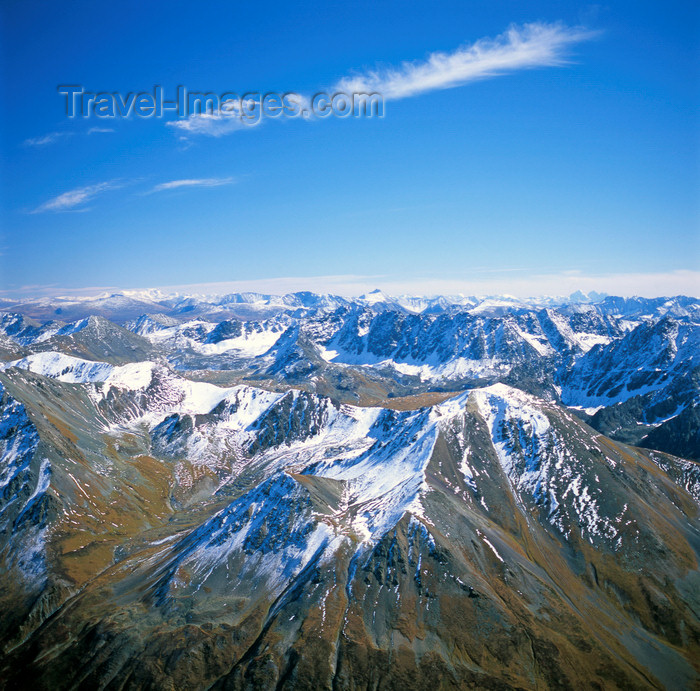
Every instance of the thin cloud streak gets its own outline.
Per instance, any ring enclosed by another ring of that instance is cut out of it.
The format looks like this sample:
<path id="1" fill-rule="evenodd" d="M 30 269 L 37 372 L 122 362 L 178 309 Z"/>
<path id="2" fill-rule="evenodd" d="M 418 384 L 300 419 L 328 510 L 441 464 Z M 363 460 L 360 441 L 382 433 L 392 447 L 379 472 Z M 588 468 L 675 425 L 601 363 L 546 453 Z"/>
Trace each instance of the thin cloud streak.
<path id="1" fill-rule="evenodd" d="M 166 125 L 177 129 L 187 134 L 202 134 L 217 137 L 234 132 L 235 131 L 251 127 L 254 125 L 244 123 L 239 116 L 228 114 L 203 113 L 190 115 L 187 119 L 178 120 L 167 122 Z"/>
<path id="2" fill-rule="evenodd" d="M 87 186 L 79 187 L 59 195 L 45 202 L 31 212 L 32 214 L 50 212 L 77 211 L 86 211 L 87 209 L 82 206 L 104 192 L 121 187 L 122 185 L 114 181 L 109 181 Z"/>
<path id="3" fill-rule="evenodd" d="M 472 81 L 500 76 L 517 70 L 564 65 L 566 61 L 566 50 L 573 44 L 593 38 L 598 33 L 580 28 L 573 28 L 560 24 L 531 23 L 521 27 L 512 26 L 503 34 L 494 39 L 483 39 L 450 53 L 434 52 L 424 62 L 404 62 L 400 67 L 375 70 L 342 79 L 335 87 L 336 91 L 348 93 L 379 93 L 387 100 L 396 100 L 420 95 L 427 92 L 457 87 Z"/>
<path id="4" fill-rule="evenodd" d="M 374 70 L 345 77 L 333 86 L 328 93 L 379 93 L 386 101 L 418 96 L 433 91 L 459 87 L 473 81 L 496 77 L 519 70 L 563 65 L 567 63 L 567 50 L 572 45 L 595 37 L 600 33 L 578 27 L 569 27 L 560 23 L 532 23 L 521 26 L 514 25 L 495 39 L 485 38 L 451 52 L 434 52 L 424 61 L 404 62 L 400 66 Z M 191 115 L 185 119 L 165 123 L 187 135 L 205 135 L 218 137 L 259 124 L 262 119 L 254 123 L 245 122 L 236 114 L 203 113 Z M 308 97 L 302 97 L 307 110 L 311 102 Z M 311 122 L 316 118 L 301 118 Z"/>
<path id="5" fill-rule="evenodd" d="M 53 143 L 65 137 L 72 136 L 73 132 L 51 132 L 47 134 L 39 137 L 25 139 L 24 143 L 25 146 L 38 147 L 42 147 Z"/>
<path id="6" fill-rule="evenodd" d="M 54 131 L 42 136 L 27 139 L 23 141 L 24 146 L 37 147 L 43 147 L 65 138 L 74 136 L 77 133 L 69 131 Z M 85 134 L 90 135 L 100 133 L 114 133 L 116 129 L 103 127 L 93 126 Z"/>
<path id="7" fill-rule="evenodd" d="M 231 176 L 226 178 L 185 179 L 175 180 L 159 184 L 153 187 L 148 193 L 152 193 L 176 189 L 184 187 L 215 187 L 233 184 L 237 181 Z"/>

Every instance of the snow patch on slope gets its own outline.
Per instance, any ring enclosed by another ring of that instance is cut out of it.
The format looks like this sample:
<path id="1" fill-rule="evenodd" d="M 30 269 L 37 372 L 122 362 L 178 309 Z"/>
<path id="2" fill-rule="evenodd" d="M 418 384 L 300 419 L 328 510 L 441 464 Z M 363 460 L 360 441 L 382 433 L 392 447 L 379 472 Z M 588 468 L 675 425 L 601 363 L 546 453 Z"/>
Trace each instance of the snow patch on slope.
<path id="1" fill-rule="evenodd" d="M 51 467 L 48 459 L 42 459 L 37 470 L 35 457 L 40 439 L 36 429 L 29 419 L 23 405 L 8 394 L 4 386 L 0 385 L 0 532 L 11 534 L 12 548 L 9 554 L 9 565 L 15 567 L 25 582 L 39 586 L 44 582 L 46 574 L 45 553 L 47 526 L 33 522 L 30 512 L 32 508 L 46 493 L 50 487 Z"/>
<path id="2" fill-rule="evenodd" d="M 3 364 L 0 369 L 4 370 L 15 367 L 64 382 L 73 383 L 102 382 L 106 380 L 115 368 L 107 363 L 86 360 L 70 356 L 57 352 L 43 352 L 30 355 L 22 359 Z"/>
<path id="3" fill-rule="evenodd" d="M 486 388 L 473 391 L 471 395 L 487 425 L 500 463 L 517 496 L 528 495 L 538 505 L 546 510 L 550 521 L 566 536 L 570 536 L 571 525 L 577 525 L 582 535 L 594 545 L 596 539 L 612 540 L 619 535 L 612 518 L 601 513 L 601 489 L 597 482 L 590 482 L 590 463 L 567 447 L 545 413 L 547 404 L 534 397 L 502 384 L 497 384 Z"/>

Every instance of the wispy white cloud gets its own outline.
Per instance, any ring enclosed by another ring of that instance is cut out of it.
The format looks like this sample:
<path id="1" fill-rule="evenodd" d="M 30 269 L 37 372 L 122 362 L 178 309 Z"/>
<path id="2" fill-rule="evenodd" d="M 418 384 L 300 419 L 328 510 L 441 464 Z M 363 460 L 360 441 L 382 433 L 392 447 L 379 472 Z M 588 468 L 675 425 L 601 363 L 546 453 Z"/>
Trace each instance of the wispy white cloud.
<path id="1" fill-rule="evenodd" d="M 387 100 L 394 100 L 416 96 L 431 91 L 457 87 L 476 80 L 499 76 L 509 72 L 538 67 L 565 65 L 567 50 L 571 45 L 594 37 L 595 32 L 579 28 L 568 27 L 562 24 L 531 23 L 520 27 L 512 26 L 503 34 L 494 39 L 482 39 L 473 44 L 464 46 L 452 52 L 437 52 L 430 54 L 425 61 L 404 62 L 400 66 L 374 70 L 344 78 L 336 84 L 335 90 L 347 93 L 377 92 Z"/>
<path id="2" fill-rule="evenodd" d="M 242 102 L 235 99 L 229 99 L 219 104 L 218 111 L 191 114 L 188 118 L 168 122 L 165 124 L 178 130 L 185 135 L 194 134 L 202 134 L 217 137 L 242 129 L 253 127 L 261 123 L 259 105 L 256 100 L 249 98 Z M 184 135 L 181 139 L 187 139 Z"/>
<path id="3" fill-rule="evenodd" d="M 100 195 L 108 191 L 115 190 L 140 181 L 133 179 L 131 180 L 112 180 L 91 185 L 78 187 L 50 199 L 29 212 L 33 214 L 51 212 L 84 212 L 91 209 L 86 205 Z M 234 177 L 218 178 L 182 179 L 165 182 L 154 186 L 144 194 L 148 194 L 186 187 L 214 187 L 232 184 L 238 181 Z"/>
<path id="4" fill-rule="evenodd" d="M 39 137 L 29 138 L 24 141 L 24 146 L 42 147 L 53 143 L 65 137 L 72 136 L 73 132 L 65 132 L 55 131 Z"/>
<path id="5" fill-rule="evenodd" d="M 167 125 L 176 129 L 183 133 L 190 135 L 196 135 L 200 134 L 217 137 L 240 130 L 249 129 L 257 125 L 261 121 L 244 121 L 239 115 L 231 113 L 204 113 L 200 114 L 192 114 L 187 118 L 166 122 Z"/>
<path id="6" fill-rule="evenodd" d="M 597 32 L 578 27 L 569 27 L 560 23 L 532 23 L 521 26 L 512 26 L 503 34 L 495 38 L 484 38 L 450 52 L 434 52 L 422 61 L 405 62 L 400 65 L 361 72 L 343 78 L 328 90 L 328 94 L 343 93 L 378 93 L 386 101 L 418 96 L 432 91 L 458 87 L 473 81 L 495 77 L 520 70 L 563 65 L 567 63 L 568 50 L 572 45 L 595 37 Z M 263 120 L 253 121 L 240 117 L 240 112 L 194 114 L 185 119 L 166 123 L 186 135 L 206 135 L 218 137 L 259 124 Z M 311 102 L 308 96 L 298 95 L 303 108 L 310 112 Z"/>
<path id="7" fill-rule="evenodd" d="M 71 131 L 54 131 L 38 137 L 30 138 L 26 139 L 23 143 L 25 146 L 38 147 L 43 147 L 68 137 L 72 137 L 76 133 Z M 116 131 L 112 128 L 95 126 L 87 130 L 86 134 L 89 135 L 100 133 L 112 133 Z"/>
<path id="8" fill-rule="evenodd" d="M 215 187 L 232 184 L 236 182 L 235 178 L 231 177 L 225 178 L 184 179 L 175 180 L 155 185 L 150 191 L 150 193 L 176 189 L 184 187 Z"/>
<path id="9" fill-rule="evenodd" d="M 110 181 L 88 186 L 79 187 L 52 198 L 42 204 L 30 213 L 58 212 L 65 211 L 87 211 L 85 205 L 97 196 L 109 190 L 116 189 L 122 186 L 118 181 Z"/>

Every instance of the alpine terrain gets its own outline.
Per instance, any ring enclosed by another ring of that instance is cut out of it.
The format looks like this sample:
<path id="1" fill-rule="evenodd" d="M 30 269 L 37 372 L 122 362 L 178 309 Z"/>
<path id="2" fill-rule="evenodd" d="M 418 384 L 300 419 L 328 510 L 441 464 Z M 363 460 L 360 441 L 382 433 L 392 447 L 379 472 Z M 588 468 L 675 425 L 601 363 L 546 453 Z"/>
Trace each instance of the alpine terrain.
<path id="1" fill-rule="evenodd" d="M 576 294 L 568 298 L 389 297 L 378 291 L 356 298 L 300 293 L 285 295 L 172 296 L 145 290 L 91 298 L 0 300 L 0 684 L 5 689 L 536 689 L 694 689 L 700 682 L 700 300 L 688 297 L 648 299 Z"/>

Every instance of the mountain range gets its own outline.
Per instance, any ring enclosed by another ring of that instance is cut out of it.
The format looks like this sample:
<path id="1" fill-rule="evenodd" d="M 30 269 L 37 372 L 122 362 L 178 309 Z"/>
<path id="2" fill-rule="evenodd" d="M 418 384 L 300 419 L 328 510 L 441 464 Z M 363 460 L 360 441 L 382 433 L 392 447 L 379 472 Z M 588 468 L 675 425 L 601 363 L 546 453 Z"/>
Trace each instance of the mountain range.
<path id="1" fill-rule="evenodd" d="M 298 293 L 287 295 L 170 296 L 145 290 L 99 297 L 0 300 L 0 681 L 7 689 L 224 689 L 695 688 L 700 680 L 700 522 L 700 299 L 682 296 L 649 299 L 576 294 L 567 298 L 389 297 L 378 291 L 356 298 Z"/>

